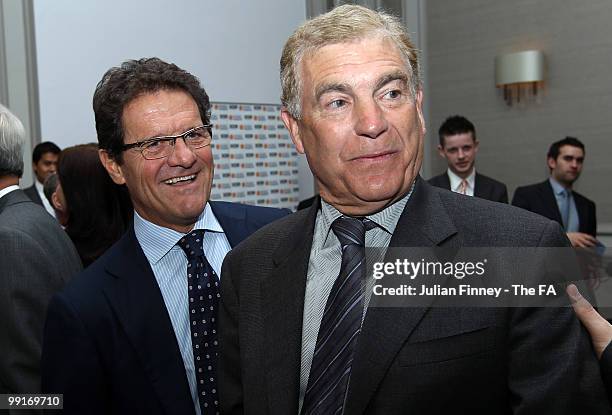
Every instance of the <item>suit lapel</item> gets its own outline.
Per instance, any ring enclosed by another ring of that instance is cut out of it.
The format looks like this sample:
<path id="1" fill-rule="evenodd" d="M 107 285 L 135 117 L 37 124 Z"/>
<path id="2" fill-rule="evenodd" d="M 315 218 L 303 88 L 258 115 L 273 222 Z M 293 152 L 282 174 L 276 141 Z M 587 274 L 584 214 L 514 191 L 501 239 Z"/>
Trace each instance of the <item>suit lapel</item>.
<path id="1" fill-rule="evenodd" d="M 448 172 L 446 172 L 442 174 L 442 181 L 445 189 L 450 190 L 451 190 L 450 179 L 448 175 Z"/>
<path id="2" fill-rule="evenodd" d="M 575 192 L 573 192 L 573 200 L 574 200 L 578 216 L 579 224 L 579 231 L 582 232 L 589 233 L 590 231 L 588 228 L 587 222 L 591 219 L 587 216 L 589 216 L 588 205 L 581 196 Z"/>
<path id="3" fill-rule="evenodd" d="M 376 307 L 368 308 L 359 339 L 353 365 L 347 400 L 346 414 L 362 414 L 376 389 L 388 370 L 397 353 L 425 314 L 429 307 L 424 307 L 400 308 Z M 456 234 L 456 230 L 437 193 L 419 177 L 415 188 L 399 220 L 389 247 L 435 247 Z M 456 245 L 461 243 L 457 240 L 452 240 Z"/>
<path id="4" fill-rule="evenodd" d="M 273 255 L 274 269 L 261 283 L 261 294 L 264 328 L 264 347 L 266 351 L 265 362 L 268 396 L 269 410 L 281 414 L 296 414 L 298 409 L 303 314 L 306 279 L 316 216 L 320 203 L 318 196 L 311 208 L 295 214 L 303 214 L 304 218 L 296 223 L 294 227 L 287 232 L 288 238 L 280 244 L 278 249 Z"/>
<path id="5" fill-rule="evenodd" d="M 491 188 L 486 183 L 481 180 L 480 176 L 477 172 L 475 176 L 474 191 L 474 196 L 477 197 L 486 199 L 490 200 Z"/>
<path id="6" fill-rule="evenodd" d="M 231 247 L 233 248 L 250 234 L 248 225 L 246 219 L 246 210 L 240 206 L 227 203 L 209 202 L 215 216 L 223 229 Z"/>
<path id="7" fill-rule="evenodd" d="M 540 188 L 541 192 L 540 193 L 542 200 L 543 204 L 550 213 L 550 218 L 556 221 L 563 226 L 563 223 L 555 195 L 554 194 L 552 187 L 549 181 L 547 180 L 542 183 Z"/>
<path id="8" fill-rule="evenodd" d="M 182 358 L 172 325 L 160 291 L 150 266 L 136 238 L 132 227 L 115 248 L 116 257 L 106 269 L 114 277 L 105 289 L 105 293 L 119 320 L 156 392 L 159 400 L 167 413 L 175 413 L 196 414 L 187 380 Z"/>

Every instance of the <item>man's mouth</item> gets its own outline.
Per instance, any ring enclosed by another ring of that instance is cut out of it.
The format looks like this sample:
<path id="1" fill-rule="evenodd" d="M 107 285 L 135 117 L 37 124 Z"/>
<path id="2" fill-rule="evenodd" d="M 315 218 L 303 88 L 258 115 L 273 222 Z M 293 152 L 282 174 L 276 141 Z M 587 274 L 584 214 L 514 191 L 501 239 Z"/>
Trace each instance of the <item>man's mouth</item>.
<path id="1" fill-rule="evenodd" d="M 193 175 L 189 175 L 176 177 L 169 179 L 163 181 L 163 183 L 170 185 L 175 185 L 173 184 L 188 182 L 192 181 L 196 178 L 197 174 L 191 174 Z"/>
<path id="2" fill-rule="evenodd" d="M 351 160 L 360 161 L 375 161 L 384 160 L 390 157 L 396 153 L 393 151 L 383 151 L 385 152 L 380 152 L 362 155 L 354 158 Z"/>

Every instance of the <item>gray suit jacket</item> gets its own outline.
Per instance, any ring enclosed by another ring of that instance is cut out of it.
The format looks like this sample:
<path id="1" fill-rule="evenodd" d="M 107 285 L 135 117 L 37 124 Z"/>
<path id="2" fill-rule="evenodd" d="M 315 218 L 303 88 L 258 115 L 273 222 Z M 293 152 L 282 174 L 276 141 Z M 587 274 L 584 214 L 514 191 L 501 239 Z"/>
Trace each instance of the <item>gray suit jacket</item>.
<path id="1" fill-rule="evenodd" d="M 449 412 L 461 414 L 597 414 L 610 412 L 597 363 L 586 334 L 569 308 L 479 308 L 406 307 L 402 308 L 368 308 L 355 353 L 344 414 L 440 414 Z M 318 200 L 312 208 L 295 213 L 264 228 L 237 247 L 226 257 L 223 268 L 220 320 L 221 340 L 219 385 L 222 410 L 229 414 L 297 414 L 298 408 L 302 323 L 306 278 L 316 215 L 319 205 Z M 450 248 L 492 246 L 512 247 L 567 246 L 568 242 L 557 223 L 515 208 L 434 188 L 419 178 L 390 242 L 391 247 L 446 247 Z"/>
<path id="2" fill-rule="evenodd" d="M 41 206 L 44 206 L 39 194 L 35 186 L 35 184 L 32 184 L 31 186 L 25 189 L 23 189 L 24 193 L 35 203 Z"/>
<path id="3" fill-rule="evenodd" d="M 16 190 L 0 198 L 0 245 L 2 249 L 0 264 L 0 393 L 36 393 L 40 391 L 40 363 L 42 335 L 47 306 L 52 295 L 61 288 L 74 275 L 80 271 L 81 263 L 75 248 L 69 238 L 54 219 L 42 208 L 33 203 L 21 190 Z"/>

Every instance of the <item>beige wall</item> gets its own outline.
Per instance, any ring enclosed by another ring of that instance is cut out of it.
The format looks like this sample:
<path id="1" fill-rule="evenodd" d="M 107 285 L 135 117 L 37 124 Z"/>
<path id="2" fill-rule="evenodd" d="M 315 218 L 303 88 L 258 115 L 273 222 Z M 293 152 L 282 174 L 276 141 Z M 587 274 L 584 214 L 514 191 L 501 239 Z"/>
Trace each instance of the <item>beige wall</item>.
<path id="1" fill-rule="evenodd" d="M 428 0 L 427 5 L 427 38 L 429 107 L 428 136 L 434 150 L 440 123 L 450 114 L 462 114 L 475 123 L 481 146 L 477 161 L 478 170 L 507 183 L 511 195 L 517 186 L 543 180 L 547 175 L 544 158 L 549 144 L 568 135 L 576 136 L 585 143 L 587 151 L 585 167 L 575 189 L 597 202 L 598 222 L 612 222 L 612 0 L 591 0 L 583 2 L 564 0 L 458 0 Z M 494 84 L 494 56 L 527 49 L 541 49 L 546 56 L 547 70 L 545 91 L 536 101 L 509 108 Z M 432 150 L 432 173 L 440 171 L 446 166 Z"/>

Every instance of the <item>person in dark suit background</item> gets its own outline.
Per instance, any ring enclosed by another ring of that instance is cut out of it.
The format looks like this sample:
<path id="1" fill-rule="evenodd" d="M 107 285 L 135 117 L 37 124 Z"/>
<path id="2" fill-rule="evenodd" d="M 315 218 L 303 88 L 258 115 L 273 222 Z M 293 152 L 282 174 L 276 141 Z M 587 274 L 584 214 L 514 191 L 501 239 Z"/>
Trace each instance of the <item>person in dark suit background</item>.
<path id="1" fill-rule="evenodd" d="M 557 223 L 508 205 L 465 197 L 430 186 L 417 175 L 422 164 L 425 127 L 422 110 L 422 93 L 416 50 L 402 24 L 392 16 L 358 6 L 344 5 L 304 23 L 288 39 L 281 55 L 282 117 L 299 152 L 305 153 L 321 194 L 311 208 L 294 213 L 260 230 L 229 253 L 224 262 L 220 316 L 221 343 L 220 386 L 222 412 L 229 414 L 406 414 L 468 413 L 473 414 L 541 413 L 610 413 L 595 357 L 577 319 L 568 308 L 519 308 L 369 307 L 371 278 L 364 282 L 364 247 L 432 247 L 451 248 L 492 246 L 505 247 L 563 246 L 569 244 Z"/>
<path id="2" fill-rule="evenodd" d="M 196 77 L 174 65 L 155 58 L 125 61 L 121 66 L 109 69 L 97 86 L 93 101 L 101 160 L 114 182 L 127 187 L 135 210 L 133 223 L 123 237 L 51 301 L 45 329 L 43 356 L 43 390 L 48 393 L 64 393 L 64 414 L 215 414 L 218 403 L 216 381 L 218 280 L 223 259 L 228 251 L 256 229 L 286 214 L 283 210 L 209 201 L 213 176 L 212 135 L 209 98 Z"/>
<path id="3" fill-rule="evenodd" d="M 581 174 L 585 157 L 585 149 L 584 144 L 574 137 L 565 137 L 564 139 L 554 142 L 550 147 L 547 154 L 547 164 L 551 176 L 543 182 L 516 188 L 512 201 L 513 205 L 541 215 L 557 222 L 563 226 L 569 239 L 574 247 L 592 247 L 596 245 L 597 225 L 595 203 L 572 189 L 573 185 Z"/>
<path id="4" fill-rule="evenodd" d="M 497 202 L 508 203 L 507 188 L 503 183 L 477 172 L 475 166 L 479 143 L 473 123 L 463 116 L 456 115 L 447 118 L 438 129 L 439 140 L 438 151 L 441 157 L 447 161 L 448 167 L 446 172 L 429 179 L 429 184 L 459 193 L 478 197 Z"/>
<path id="5" fill-rule="evenodd" d="M 0 245 L 2 249 L 0 264 L 0 367 L 0 394 L 11 394 L 40 393 L 40 363 L 43 328 L 47 306 L 52 295 L 64 286 L 67 281 L 81 269 L 81 264 L 74 246 L 56 221 L 39 206 L 33 203 L 17 185 L 23 172 L 23 146 L 25 138 L 24 128 L 19 119 L 0 104 Z M 24 413 L 20 410 L 14 413 Z"/>
<path id="6" fill-rule="evenodd" d="M 55 217 L 55 211 L 45 196 L 43 187 L 46 179 L 57 171 L 58 160 L 61 150 L 54 142 L 46 141 L 36 145 L 33 151 L 32 158 L 32 167 L 35 175 L 33 184 L 24 190 L 27 196 L 34 202 L 44 207 L 48 213 Z"/>

